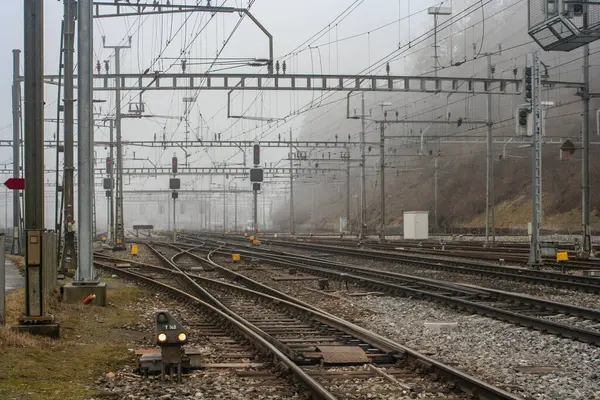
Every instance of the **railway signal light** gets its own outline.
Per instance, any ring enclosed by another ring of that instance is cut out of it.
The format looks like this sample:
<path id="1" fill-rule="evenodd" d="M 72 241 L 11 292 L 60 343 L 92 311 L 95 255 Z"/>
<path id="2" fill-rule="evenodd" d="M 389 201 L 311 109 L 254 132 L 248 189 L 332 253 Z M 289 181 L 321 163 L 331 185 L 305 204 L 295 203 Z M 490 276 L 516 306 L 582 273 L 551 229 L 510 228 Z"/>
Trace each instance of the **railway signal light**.
<path id="1" fill-rule="evenodd" d="M 187 342 L 188 338 L 184 328 L 178 320 L 173 317 L 167 310 L 160 310 L 155 315 L 155 333 L 156 343 L 161 347 L 161 378 L 164 382 L 166 369 L 170 367 L 172 374 L 175 370 L 177 373 L 177 380 L 181 383 L 181 375 L 182 353 L 183 355 L 182 346 Z"/>
<path id="2" fill-rule="evenodd" d="M 516 128 L 516 132 L 517 136 L 532 136 L 532 118 L 529 104 L 524 105 L 520 105 L 517 109 L 515 115 Z"/>
<path id="3" fill-rule="evenodd" d="M 111 157 L 107 157 L 106 160 L 106 171 L 108 175 L 111 175 L 113 172 L 112 165 L 112 161 Z"/>
<path id="4" fill-rule="evenodd" d="M 172 173 L 175 174 L 177 173 L 178 169 L 178 162 L 177 157 L 172 157 Z"/>
<path id="5" fill-rule="evenodd" d="M 256 144 L 255 144 L 253 148 L 253 155 L 254 165 L 259 165 L 260 163 L 260 145 Z"/>
<path id="6" fill-rule="evenodd" d="M 525 67 L 525 97 L 526 101 L 531 102 L 532 98 L 532 67 Z"/>
<path id="7" fill-rule="evenodd" d="M 526 109 L 519 109 L 518 114 L 518 121 L 520 126 L 526 126 L 527 124 L 527 118 L 528 114 Z"/>

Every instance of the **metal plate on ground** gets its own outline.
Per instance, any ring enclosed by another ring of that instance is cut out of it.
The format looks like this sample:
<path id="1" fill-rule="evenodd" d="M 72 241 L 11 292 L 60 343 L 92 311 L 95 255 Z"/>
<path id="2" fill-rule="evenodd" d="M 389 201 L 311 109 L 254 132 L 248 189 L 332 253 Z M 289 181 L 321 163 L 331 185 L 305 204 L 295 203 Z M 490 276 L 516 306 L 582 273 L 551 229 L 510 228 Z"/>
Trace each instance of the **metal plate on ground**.
<path id="1" fill-rule="evenodd" d="M 360 347 L 354 346 L 322 346 L 320 345 L 316 348 L 321 352 L 324 363 L 329 364 L 349 364 L 368 363 L 369 360 L 366 354 Z"/>

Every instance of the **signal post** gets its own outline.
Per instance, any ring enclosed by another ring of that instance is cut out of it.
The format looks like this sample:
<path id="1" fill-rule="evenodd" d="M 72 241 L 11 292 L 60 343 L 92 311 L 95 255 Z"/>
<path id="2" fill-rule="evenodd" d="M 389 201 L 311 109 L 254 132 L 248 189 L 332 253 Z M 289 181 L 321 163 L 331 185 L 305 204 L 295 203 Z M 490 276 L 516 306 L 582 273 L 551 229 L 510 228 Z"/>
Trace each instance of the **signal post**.
<path id="1" fill-rule="evenodd" d="M 178 160 L 175 154 L 172 158 L 172 172 L 173 176 L 170 180 L 169 185 L 170 190 L 172 190 L 171 196 L 173 200 L 173 242 L 176 242 L 177 236 L 176 213 L 176 200 L 178 197 L 178 191 L 180 188 L 180 179 L 175 177 L 178 171 Z"/>
<path id="2" fill-rule="evenodd" d="M 253 157 L 254 167 L 250 171 L 250 180 L 253 186 L 253 215 L 254 237 L 256 240 L 258 237 L 258 222 L 257 209 L 258 211 L 257 197 L 258 193 L 261 189 L 261 184 L 263 181 L 263 170 L 260 166 L 260 145 L 256 143 L 253 147 Z"/>

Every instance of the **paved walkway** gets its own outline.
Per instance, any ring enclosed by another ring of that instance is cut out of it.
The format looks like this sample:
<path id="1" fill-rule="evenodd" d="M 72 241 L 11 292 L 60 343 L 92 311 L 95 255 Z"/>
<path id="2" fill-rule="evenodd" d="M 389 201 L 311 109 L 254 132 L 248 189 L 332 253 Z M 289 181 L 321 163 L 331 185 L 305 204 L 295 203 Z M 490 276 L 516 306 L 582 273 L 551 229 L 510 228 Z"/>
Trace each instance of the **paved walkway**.
<path id="1" fill-rule="evenodd" d="M 6 285 L 5 283 L 6 292 L 8 293 L 15 289 L 24 287 L 24 277 L 20 274 L 18 270 L 9 259 L 6 259 Z"/>

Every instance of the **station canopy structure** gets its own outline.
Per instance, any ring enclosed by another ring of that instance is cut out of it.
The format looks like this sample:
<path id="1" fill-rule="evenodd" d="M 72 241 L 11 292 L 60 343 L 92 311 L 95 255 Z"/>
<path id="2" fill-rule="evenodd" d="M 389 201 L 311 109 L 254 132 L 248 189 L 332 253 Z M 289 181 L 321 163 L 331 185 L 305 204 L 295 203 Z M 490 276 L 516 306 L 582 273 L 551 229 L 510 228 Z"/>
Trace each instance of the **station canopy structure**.
<path id="1" fill-rule="evenodd" d="M 528 0 L 528 26 L 529 34 L 545 51 L 570 51 L 600 39 L 600 0 Z"/>

